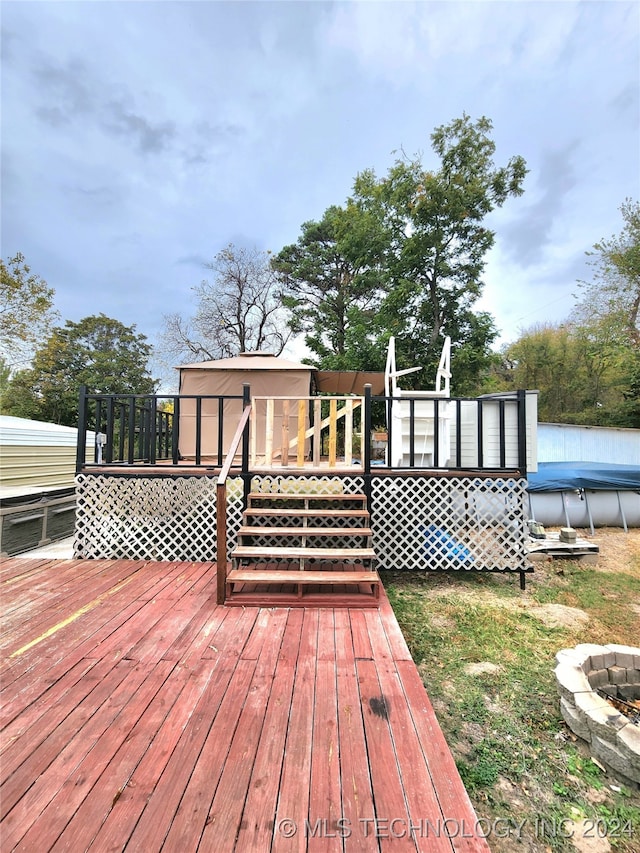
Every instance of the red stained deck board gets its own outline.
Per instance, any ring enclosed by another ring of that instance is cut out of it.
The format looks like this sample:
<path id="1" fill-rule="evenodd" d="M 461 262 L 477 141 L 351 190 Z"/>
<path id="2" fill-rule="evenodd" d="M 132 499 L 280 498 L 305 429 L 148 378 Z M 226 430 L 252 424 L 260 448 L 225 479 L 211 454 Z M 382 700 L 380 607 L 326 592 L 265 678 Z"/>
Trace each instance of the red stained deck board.
<path id="1" fill-rule="evenodd" d="M 22 839 L 17 849 L 29 853 L 35 850 L 40 850 L 60 835 L 75 815 L 78 830 L 84 819 L 98 824 L 104 812 L 99 809 L 82 809 L 83 802 L 96 782 L 108 767 L 111 774 L 110 763 L 125 740 L 132 737 L 136 725 L 166 680 L 172 665 L 161 661 L 151 669 L 138 665 L 123 685 L 126 691 L 121 693 L 115 705 L 115 717 L 107 702 L 96 717 L 102 716 L 103 710 L 107 715 L 109 737 L 94 737 L 92 733 L 86 732 L 87 739 L 95 738 L 92 748 L 67 777 L 56 795 L 49 803 Z M 78 847 L 55 844 L 52 849 L 70 849 L 76 851 Z M 118 786 L 114 786 L 107 796 L 113 799 L 117 796 Z M 136 687 L 140 673 L 144 674 L 144 680 Z"/>
<path id="2" fill-rule="evenodd" d="M 149 746 L 148 729 L 159 731 L 189 678 L 188 672 L 162 660 L 154 669 L 144 683 L 145 693 L 140 689 L 123 710 L 111 731 L 117 730 L 118 738 L 110 736 L 110 750 L 98 755 L 99 744 L 65 784 L 59 796 L 64 799 L 59 810 L 75 817 L 69 822 L 52 849 L 57 852 L 65 850 L 72 852 L 87 849 L 111 811 L 115 808 L 135 769 Z M 145 701 L 155 688 L 156 692 L 145 707 Z M 121 735 L 123 741 L 118 745 L 117 740 Z M 129 733 L 126 729 L 134 723 Z M 102 762 L 105 767 L 99 773 Z M 74 803 L 81 803 L 74 809 Z"/>
<path id="3" fill-rule="evenodd" d="M 72 584 L 69 594 L 52 603 L 45 598 L 39 598 L 39 592 L 36 587 L 30 592 L 31 604 L 18 626 L 9 631 L 3 638 L 3 658 L 21 648 L 33 638 L 38 636 L 59 622 L 61 612 L 70 615 L 83 608 L 95 608 L 103 596 L 111 594 L 129 577 L 130 573 L 123 576 L 121 572 L 108 573 L 94 573 L 84 578 L 79 578 L 77 583 Z"/>
<path id="4" fill-rule="evenodd" d="M 361 707 L 361 702 L 356 675 L 356 664 L 351 640 L 347 633 L 349 619 L 347 614 L 341 612 L 336 614 L 336 628 L 345 628 L 344 645 L 338 642 L 341 631 L 337 633 L 337 662 L 336 671 L 342 805 L 344 844 L 345 853 L 364 853 L 379 849 L 378 843 L 367 838 L 362 830 L 366 825 L 365 821 L 375 813 L 369 765 L 362 757 L 368 755 Z"/>
<path id="5" fill-rule="evenodd" d="M 17 714 L 3 730 L 0 745 L 0 762 L 5 777 L 21 763 L 22 758 L 15 756 L 11 770 L 6 759 L 8 751 L 16 739 L 21 738 L 23 746 L 22 757 L 26 756 L 37 745 L 47 732 L 52 730 L 61 721 L 67 694 L 74 690 L 73 703 L 77 702 L 79 693 L 82 689 L 83 680 L 91 668 L 96 665 L 97 661 L 88 659 L 82 659 L 50 687 L 43 686 L 40 701 L 30 703 L 18 710 Z M 28 731 L 33 726 L 33 732 Z"/>
<path id="6" fill-rule="evenodd" d="M 189 653 L 194 657 L 198 659 L 200 651 L 212 640 L 212 635 L 220 626 L 229 613 L 228 609 L 215 607 L 215 599 L 208 595 L 201 598 L 199 608 L 193 615 L 178 634 L 174 636 L 173 640 L 161 657 L 166 660 L 179 660 Z"/>
<path id="7" fill-rule="evenodd" d="M 236 668 L 236 660 L 221 661 L 220 666 L 215 666 L 214 672 L 178 740 L 165 766 L 159 769 L 155 785 L 142 806 L 142 813 L 128 842 L 132 850 L 159 850 L 169 830 L 199 755 L 208 736 L 211 723 L 211 715 L 216 713 Z M 193 849 L 197 846 L 197 837 L 192 839 Z M 137 793 L 134 787 L 133 796 Z"/>
<path id="8" fill-rule="evenodd" d="M 400 660 L 397 665 L 403 688 L 429 769 L 436 788 L 444 819 L 450 818 L 462 827 L 464 821 L 466 833 L 455 833 L 455 823 L 452 823 L 453 847 L 459 853 L 489 853 L 489 845 L 483 837 L 469 837 L 473 832 L 477 818 L 475 812 L 458 774 L 453 757 L 448 747 L 414 663 Z"/>
<path id="9" fill-rule="evenodd" d="M 105 821 L 97 830 L 92 849 L 99 851 L 123 847 L 131 835 L 159 782 L 166 767 L 183 733 L 189 725 L 194 710 L 199 704 L 212 676 L 214 670 L 211 663 L 201 663 L 196 670 L 188 670 L 188 680 L 184 686 L 175 682 L 176 668 L 167 683 L 169 689 L 175 689 L 176 700 L 146 751 L 124 786 L 122 782 L 118 790 L 122 792 L 116 801 L 113 797 L 107 804 L 109 808 Z"/>
<path id="10" fill-rule="evenodd" d="M 239 659 L 226 691 L 210 725 L 207 737 L 193 766 L 191 774 L 163 845 L 163 850 L 169 853 L 182 853 L 190 847 L 194 838 L 200 840 L 208 822 L 218 816 L 210 813 L 212 800 L 222 773 L 234 744 L 246 733 L 246 723 L 239 733 L 240 721 L 246 719 L 245 708 L 249 708 L 249 717 L 255 722 L 258 701 L 263 698 L 259 690 L 252 695 L 250 689 L 257 665 L 256 661 Z M 228 849 L 229 839 L 223 835 L 220 839 L 220 851 Z"/>
<path id="11" fill-rule="evenodd" d="M 392 842 L 394 851 L 415 851 L 416 847 L 411 837 L 396 830 L 392 839 L 391 830 L 385 821 L 400 821 L 403 829 L 412 816 L 408 814 L 402 780 L 399 772 L 390 727 L 389 716 L 396 711 L 389 707 L 380 685 L 375 660 L 358 660 L 356 664 L 360 701 L 362 710 L 375 807 L 375 814 L 370 815 L 369 822 L 362 825 L 357 829 L 368 837 L 378 837 L 381 851 L 389 850 Z"/>
<path id="12" fill-rule="evenodd" d="M 354 657 L 357 659 L 371 659 L 373 654 L 364 612 L 351 612 L 350 617 L 351 633 L 352 637 Z"/>
<path id="13" fill-rule="evenodd" d="M 212 723 L 223 701 L 236 671 L 239 658 L 221 657 L 185 729 L 159 779 L 156 787 L 152 793 L 129 841 L 132 850 L 159 850 L 171 828 L 197 762 L 207 741 Z M 248 680 L 255 663 L 247 662 L 250 672 L 245 665 L 240 673 L 240 679 Z M 189 804 L 196 811 L 196 802 L 192 801 L 183 807 L 183 816 Z M 190 842 L 194 849 L 198 845 L 193 843 L 197 839 L 192 836 Z M 238 685 L 238 676 L 234 683 L 237 697 Z M 179 824 L 180 831 L 186 824 Z M 232 715 L 231 724 L 235 721 Z"/>
<path id="14" fill-rule="evenodd" d="M 453 848 L 446 830 L 439 832 L 436 821 L 436 832 L 427 836 L 425 829 L 425 820 L 440 813 L 440 805 L 428 765 L 423 756 L 420 743 L 405 697 L 395 664 L 376 660 L 376 665 L 380 694 L 388 720 L 398 772 L 405 795 L 407 810 L 406 815 L 398 814 L 401 819 L 397 824 L 388 826 L 390 835 L 408 833 L 412 838 L 419 853 L 451 853 Z"/>
<path id="15" fill-rule="evenodd" d="M 92 582 L 86 585 L 81 606 L 89 608 L 82 613 L 68 605 L 54 614 L 50 614 L 43 627 L 47 631 L 55 631 L 46 638 L 31 619 L 26 629 L 25 640 L 27 644 L 42 637 L 39 642 L 24 650 L 21 644 L 14 641 L 9 651 L 13 655 L 7 662 L 7 667 L 1 675 L 4 685 L 28 672 L 30 680 L 36 674 L 33 670 L 43 666 L 48 667 L 55 661 L 64 662 L 68 660 L 71 648 L 78 655 L 77 660 L 111 634 L 123 621 L 141 610 L 141 605 L 137 598 L 140 588 L 145 586 L 147 579 L 141 569 L 147 564 L 136 564 L 128 561 L 129 573 L 110 586 L 108 595 L 102 597 L 93 595 L 94 589 Z M 97 573 L 99 571 L 99 561 L 95 561 Z"/>
<path id="16" fill-rule="evenodd" d="M 8 779 L 6 795 L 3 787 L 1 795 L 3 814 L 5 809 L 12 808 L 3 822 L 3 846 L 9 850 L 20 840 L 59 791 L 66 778 L 91 749 L 96 739 L 104 735 L 117 713 L 124 682 L 128 682 L 123 690 L 128 693 L 144 680 L 144 671 L 136 670 L 135 665 L 128 661 L 120 661 L 113 672 L 113 680 L 105 679 L 97 696 L 104 701 L 99 705 L 84 706 L 82 713 L 69 715 L 65 723 L 50 736 L 32 756 L 33 760 L 28 760 Z M 97 713 L 102 704 L 107 706 Z"/>
<path id="17" fill-rule="evenodd" d="M 340 755 L 335 657 L 331 660 L 327 659 L 318 660 L 316 671 L 316 697 L 314 710 L 311 758 L 311 781 L 309 805 L 309 826 L 319 831 L 310 832 L 307 849 L 311 853 L 330 853 L 343 850 L 342 835 L 339 829 L 343 817 L 342 807 L 340 771 Z"/>
<path id="18" fill-rule="evenodd" d="M 285 746 L 278 801 L 275 816 L 273 850 L 282 853 L 286 851 L 306 851 L 306 840 L 303 828 L 308 812 L 310 788 L 311 753 L 315 696 L 315 680 L 318 616 L 318 611 L 305 610 L 288 728 Z M 283 831 L 292 821 L 300 829 L 289 837 Z"/>
<path id="19" fill-rule="evenodd" d="M 93 603 L 92 608 L 9 662 L 10 681 L 3 680 L 3 705 L 10 708 L 1 772 L 7 817 L 0 828 L 3 849 L 125 851 L 206 850 L 234 853 L 280 853 L 286 851 L 445 851 L 488 853 L 486 840 L 471 837 L 476 818 L 384 592 L 377 610 L 308 606 L 304 609 L 247 607 L 219 608 L 215 603 L 215 573 L 212 564 L 111 561 L 104 570 L 98 561 L 86 561 L 74 580 L 70 562 L 10 561 L 2 588 L 3 604 L 15 578 L 15 594 L 22 596 L 27 581 L 40 591 L 24 611 L 46 629 L 74 615 L 76 604 Z M 452 839 L 420 836 L 421 822 L 448 820 L 467 830 Z M 9 651 L 15 650 L 17 637 L 37 638 L 38 631 L 16 622 L 9 638 Z M 96 595 L 97 578 L 108 592 L 125 578 L 128 582 L 112 594 Z M 287 839 L 282 819 L 296 821 L 296 831 Z"/>
<path id="20" fill-rule="evenodd" d="M 250 777 L 261 737 L 265 716 L 265 709 L 271 694 L 274 675 L 287 619 L 287 611 L 279 611 L 272 616 L 269 632 L 263 633 L 263 643 L 248 694 L 240 715 L 208 814 L 201 840 L 202 850 L 234 851 L 238 828 L 240 824 Z M 224 743 L 224 727 L 228 725 L 222 716 L 220 723 L 221 729 L 219 739 L 213 731 L 213 737 Z M 219 746 L 218 755 L 222 754 Z"/>
<path id="21" fill-rule="evenodd" d="M 302 626 L 303 613 L 300 609 L 288 612 L 287 623 L 279 654 L 278 663 L 265 713 L 265 718 L 248 788 L 238 835 L 237 851 L 267 850 L 274 831 L 274 817 L 280 784 L 280 776 L 285 754 L 285 747 Z"/>

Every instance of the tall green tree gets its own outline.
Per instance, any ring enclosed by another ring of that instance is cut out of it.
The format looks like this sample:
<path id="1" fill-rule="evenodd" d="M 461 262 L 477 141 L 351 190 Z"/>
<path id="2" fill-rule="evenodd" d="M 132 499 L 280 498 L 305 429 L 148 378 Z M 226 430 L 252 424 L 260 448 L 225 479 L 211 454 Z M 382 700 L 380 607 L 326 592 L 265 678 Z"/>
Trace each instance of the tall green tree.
<path id="1" fill-rule="evenodd" d="M 486 256 L 496 237 L 485 221 L 488 215 L 510 197 L 520 195 L 527 168 L 522 156 L 514 156 L 504 166 L 495 165 L 491 122 L 485 117 L 474 122 L 466 115 L 434 130 L 430 140 L 439 164 L 437 168 L 427 169 L 420 158 L 399 157 L 386 176 L 379 179 L 371 169 L 356 176 L 352 196 L 343 207 L 329 207 L 320 222 L 305 223 L 297 244 L 283 248 L 273 263 L 286 276 L 285 303 L 292 312 L 292 329 L 306 333 L 306 341 L 322 367 L 379 369 L 383 366 L 388 338 L 395 335 L 398 368 L 422 365 L 434 376 L 444 335 L 452 336 L 454 390 L 471 393 L 481 382 L 493 359 L 489 348 L 497 335 L 491 316 L 475 312 L 474 305 L 481 294 Z M 424 370 L 415 381 L 424 385 Z"/>
<path id="2" fill-rule="evenodd" d="M 602 372 L 601 388 L 605 382 L 607 387 L 598 393 L 604 397 L 604 390 L 609 391 L 605 413 L 610 423 L 618 426 L 640 428 L 640 400 L 638 394 L 638 378 L 640 374 L 640 202 L 627 198 L 620 208 L 624 225 L 619 234 L 599 241 L 587 253 L 593 274 L 592 280 L 579 282 L 581 289 L 572 319 L 586 342 L 595 371 L 592 376 L 598 376 L 598 366 Z"/>
<path id="3" fill-rule="evenodd" d="M 305 222 L 297 242 L 282 249 L 272 261 L 273 268 L 282 276 L 283 304 L 290 311 L 289 324 L 293 334 L 304 334 L 306 346 L 317 356 L 316 365 L 328 369 L 375 368 L 384 356 L 377 350 L 371 332 L 375 314 L 381 302 L 383 282 L 382 265 L 384 246 L 379 220 L 349 201 L 343 207 L 335 205 L 326 210 L 321 220 Z"/>
<path id="4" fill-rule="evenodd" d="M 17 369 L 30 359 L 34 348 L 42 343 L 58 316 L 53 306 L 54 290 L 39 276 L 32 272 L 21 252 L 5 261 L 0 258 L 0 333 L 6 366 L 13 370 Z"/>
<path id="5" fill-rule="evenodd" d="M 594 244 L 593 249 L 587 252 L 594 279 L 590 282 L 580 282 L 582 293 L 575 312 L 579 320 L 594 316 L 618 316 L 623 329 L 633 345 L 640 346 L 640 202 L 627 198 L 620 208 L 624 223 L 622 231 L 618 234 Z"/>
<path id="6" fill-rule="evenodd" d="M 484 116 L 474 122 L 465 114 L 460 118 L 435 129 L 431 136 L 432 148 L 440 164 L 435 168 L 426 168 L 420 157 L 399 157 L 385 178 L 378 179 L 371 170 L 359 174 L 354 186 L 356 203 L 368 211 L 375 211 L 387 235 L 387 296 L 381 305 L 379 323 L 395 333 L 399 362 L 403 367 L 418 364 L 436 366 L 443 335 L 451 335 L 453 384 L 456 393 L 478 386 L 491 361 L 490 348 L 498 333 L 490 317 L 476 314 L 474 307 L 482 292 L 486 255 L 494 244 L 496 234 L 486 223 L 488 215 L 511 197 L 522 195 L 527 168 L 522 156 L 513 156 L 505 165 L 499 166 L 494 162 L 495 144 L 491 138 L 492 122 Z M 477 356 L 470 360 L 468 349 L 471 340 Z"/>
<path id="7" fill-rule="evenodd" d="M 88 317 L 78 322 L 67 321 L 64 326 L 55 328 L 43 346 L 36 351 L 31 368 L 17 373 L 11 380 L 7 394 L 6 413 L 72 426 L 77 426 L 79 387 L 85 384 L 90 392 L 113 394 L 135 393 L 140 394 L 154 393 L 156 385 L 147 368 L 152 349 L 145 336 L 135 332 L 135 326 L 127 326 L 116 320 L 102 314 Z"/>
<path id="8" fill-rule="evenodd" d="M 612 426 L 633 426 L 633 403 L 627 397 L 627 361 L 629 350 L 624 336 L 616 320 L 606 316 L 593 318 L 583 325 L 572 323 L 538 325 L 524 332 L 518 340 L 505 349 L 500 388 L 525 388 L 539 390 L 538 412 L 539 420 L 543 422 Z"/>

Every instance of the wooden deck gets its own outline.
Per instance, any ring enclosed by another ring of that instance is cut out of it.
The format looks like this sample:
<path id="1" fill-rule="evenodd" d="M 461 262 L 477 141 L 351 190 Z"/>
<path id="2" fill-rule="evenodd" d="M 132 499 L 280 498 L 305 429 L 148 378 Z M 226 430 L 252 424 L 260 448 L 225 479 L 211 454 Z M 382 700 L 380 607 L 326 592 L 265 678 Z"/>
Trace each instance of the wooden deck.
<path id="1" fill-rule="evenodd" d="M 56 561 L 19 558 L 4 561 L 0 571 L 2 612 L 1 808 L 0 849 L 10 851 L 202 851 L 209 853 L 291 851 L 463 851 L 489 850 L 384 592 L 379 610 L 218 607 L 213 563 L 157 563 L 141 561 Z"/>

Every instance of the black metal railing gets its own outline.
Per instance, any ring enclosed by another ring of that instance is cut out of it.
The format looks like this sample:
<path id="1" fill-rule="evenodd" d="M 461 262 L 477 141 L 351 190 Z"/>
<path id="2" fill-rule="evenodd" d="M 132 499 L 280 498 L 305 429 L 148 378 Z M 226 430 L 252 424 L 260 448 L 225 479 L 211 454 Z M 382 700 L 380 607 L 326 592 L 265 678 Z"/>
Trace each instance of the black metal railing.
<path id="1" fill-rule="evenodd" d="M 377 464 L 396 469 L 439 470 L 516 471 L 525 477 L 527 468 L 527 403 L 525 391 L 477 398 L 447 398 L 403 395 L 399 398 L 372 395 L 367 385 L 362 413 L 365 440 L 360 450 L 363 471 L 368 474 L 376 463 L 372 454 L 371 437 L 373 425 L 386 418 L 388 434 L 386 455 Z M 113 395 L 88 393 L 85 387 L 81 389 L 79 404 L 77 472 L 104 465 L 129 467 L 162 464 L 187 467 L 221 468 L 241 417 L 251 399 L 249 386 L 245 384 L 242 395 Z M 93 458 L 85 458 L 88 431 L 94 431 L 97 438 Z M 425 404 L 433 425 L 426 454 Z M 243 453 L 242 474 L 249 474 L 249 463 Z M 401 443 L 393 432 L 399 430 L 403 433 Z"/>

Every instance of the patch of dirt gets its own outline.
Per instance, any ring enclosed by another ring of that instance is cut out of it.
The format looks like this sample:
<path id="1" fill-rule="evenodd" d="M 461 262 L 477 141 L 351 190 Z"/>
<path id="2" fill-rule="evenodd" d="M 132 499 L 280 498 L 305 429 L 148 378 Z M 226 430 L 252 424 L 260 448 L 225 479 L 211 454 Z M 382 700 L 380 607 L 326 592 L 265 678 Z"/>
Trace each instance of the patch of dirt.
<path id="1" fill-rule="evenodd" d="M 586 612 L 580 609 L 559 604 L 550 603 L 544 605 L 532 607 L 529 610 L 530 615 L 541 621 L 545 626 L 553 628 L 566 628 L 570 630 L 579 630 L 585 627 L 589 622 L 590 617 Z"/>
<path id="2" fill-rule="evenodd" d="M 499 665 L 488 661 L 472 663 L 465 665 L 464 669 L 465 673 L 470 675 L 489 674 L 496 674 L 503 668 Z"/>
<path id="3" fill-rule="evenodd" d="M 595 528 L 595 535 L 591 536 L 590 529 L 577 529 L 577 536 L 599 545 L 598 563 L 588 568 L 606 572 L 614 572 L 625 571 L 634 573 L 634 566 L 640 572 L 640 528 L 629 528 L 626 534 L 622 528 Z"/>
<path id="4" fill-rule="evenodd" d="M 610 853 L 611 849 L 611 845 L 606 837 L 598 837 L 594 828 L 594 824 L 593 820 L 583 820 L 578 822 L 568 821 L 563 825 L 563 834 L 571 838 L 571 842 L 578 853 Z"/>

